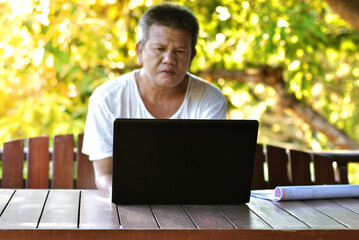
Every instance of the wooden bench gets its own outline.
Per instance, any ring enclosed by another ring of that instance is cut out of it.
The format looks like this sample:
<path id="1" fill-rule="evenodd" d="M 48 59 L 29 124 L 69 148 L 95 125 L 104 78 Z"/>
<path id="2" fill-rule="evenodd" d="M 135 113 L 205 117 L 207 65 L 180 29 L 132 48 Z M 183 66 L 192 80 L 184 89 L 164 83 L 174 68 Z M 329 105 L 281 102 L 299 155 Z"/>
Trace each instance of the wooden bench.
<path id="1" fill-rule="evenodd" d="M 353 162 L 359 162 L 359 151 L 328 151 L 324 152 L 302 151 L 291 149 L 288 150 L 284 148 L 269 145 L 265 146 L 258 144 L 257 146 L 252 185 L 252 189 L 272 189 L 278 186 L 325 184 L 348 184 L 348 163 Z M 266 171 L 268 175 L 266 178 L 265 176 Z"/>
<path id="2" fill-rule="evenodd" d="M 81 133 L 77 138 L 77 146 L 75 147 L 74 135 L 70 134 L 67 135 L 58 135 L 53 138 L 53 149 L 49 149 L 49 144 L 50 138 L 46 136 L 40 137 L 30 138 L 26 140 L 26 148 L 24 139 L 6 142 L 2 151 L 0 151 L 0 159 L 2 159 L 3 175 L 1 182 L 1 188 L 40 188 L 71 189 L 75 188 L 80 189 L 95 189 L 93 165 L 87 156 L 81 153 L 83 137 Z M 268 145 L 257 144 L 256 155 L 253 174 L 252 189 L 272 189 L 277 186 L 300 185 L 348 183 L 348 172 L 347 168 L 349 162 L 359 162 L 359 151 L 329 152 L 310 152 L 284 148 Z M 335 169 L 333 166 L 333 161 L 338 165 Z"/>
<path id="3" fill-rule="evenodd" d="M 53 138 L 53 148 L 49 148 L 49 142 L 50 138 L 46 136 L 30 138 L 26 140 L 26 148 L 24 139 L 15 140 L 4 143 L 4 147 L 0 157 L 2 161 L 2 170 L 1 188 L 22 188 L 45 189 L 51 188 L 58 189 L 95 189 L 94 172 L 92 162 L 81 152 L 83 139 L 83 133 L 77 137 L 77 147 L 75 147 L 75 142 L 73 134 L 67 135 L 58 135 Z"/>

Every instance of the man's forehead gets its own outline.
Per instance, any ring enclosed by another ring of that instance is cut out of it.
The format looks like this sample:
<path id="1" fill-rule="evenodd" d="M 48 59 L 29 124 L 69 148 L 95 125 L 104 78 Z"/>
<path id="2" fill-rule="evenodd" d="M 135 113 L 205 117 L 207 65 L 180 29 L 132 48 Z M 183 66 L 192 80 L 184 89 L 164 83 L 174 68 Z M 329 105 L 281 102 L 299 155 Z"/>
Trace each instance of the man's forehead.
<path id="1" fill-rule="evenodd" d="M 148 33 L 154 33 L 158 34 L 162 33 L 164 34 L 170 32 L 176 32 L 182 34 L 180 35 L 185 35 L 189 37 L 191 37 L 191 32 L 187 30 L 183 29 L 179 29 L 174 27 L 167 26 L 159 24 L 154 24 L 150 26 L 148 31 L 150 32 Z"/>
<path id="2" fill-rule="evenodd" d="M 166 39 L 173 39 L 174 41 L 178 40 L 188 42 L 186 41 L 191 40 L 191 35 L 188 31 L 169 27 L 160 25 L 154 25 L 149 28 L 148 37 L 150 39 L 153 41 L 162 41 Z"/>

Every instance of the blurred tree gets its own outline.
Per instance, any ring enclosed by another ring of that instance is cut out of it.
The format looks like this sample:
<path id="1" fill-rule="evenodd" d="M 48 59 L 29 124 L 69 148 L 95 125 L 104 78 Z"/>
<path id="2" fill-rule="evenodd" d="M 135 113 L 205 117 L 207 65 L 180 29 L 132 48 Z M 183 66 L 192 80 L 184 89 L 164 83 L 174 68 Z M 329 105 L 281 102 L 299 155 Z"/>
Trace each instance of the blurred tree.
<path id="1" fill-rule="evenodd" d="M 190 8 L 198 17 L 201 29 L 197 48 L 198 52 L 191 69 L 219 86 L 228 98 L 228 118 L 253 118 L 261 120 L 259 142 L 309 149 L 356 148 L 359 137 L 359 110 L 355 109 L 359 102 L 359 50 L 359 33 L 331 11 L 326 2 L 319 0 L 282 1 L 274 0 L 210 0 L 206 1 L 192 0 L 175 1 Z M 135 52 L 136 33 L 138 20 L 147 7 L 163 1 L 139 0 L 116 1 L 112 0 L 0 0 L 0 60 L 0 142 L 20 137 L 66 133 L 79 133 L 83 131 L 86 115 L 88 98 L 96 86 L 125 72 L 138 67 Z M 338 140 L 339 136 L 344 138 L 344 143 Z M 316 119 L 321 119 L 318 125 Z"/>
<path id="2" fill-rule="evenodd" d="M 344 19 L 348 21 L 355 29 L 359 31 L 359 1 L 355 0 L 343 0 L 339 1 L 335 0 L 325 0 L 333 9 L 336 12 Z"/>

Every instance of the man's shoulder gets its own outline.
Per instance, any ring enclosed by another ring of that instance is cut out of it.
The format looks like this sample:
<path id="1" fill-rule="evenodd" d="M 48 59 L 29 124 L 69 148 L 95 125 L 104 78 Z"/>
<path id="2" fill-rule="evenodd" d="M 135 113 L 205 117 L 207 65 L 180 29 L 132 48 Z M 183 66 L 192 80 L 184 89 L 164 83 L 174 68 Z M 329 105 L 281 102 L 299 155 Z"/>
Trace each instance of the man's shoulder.
<path id="1" fill-rule="evenodd" d="M 209 93 L 221 95 L 223 95 L 222 91 L 218 87 L 211 83 L 195 75 L 188 73 L 191 79 L 192 84 L 191 82 L 193 88 L 197 90 L 202 91 Z"/>
<path id="2" fill-rule="evenodd" d="M 118 77 L 111 80 L 109 80 L 97 87 L 94 91 L 92 95 L 92 97 L 99 98 L 105 98 L 115 94 L 117 95 L 121 89 L 127 88 L 125 87 L 129 84 L 130 84 L 134 77 L 134 71 L 128 73 L 126 73 Z"/>

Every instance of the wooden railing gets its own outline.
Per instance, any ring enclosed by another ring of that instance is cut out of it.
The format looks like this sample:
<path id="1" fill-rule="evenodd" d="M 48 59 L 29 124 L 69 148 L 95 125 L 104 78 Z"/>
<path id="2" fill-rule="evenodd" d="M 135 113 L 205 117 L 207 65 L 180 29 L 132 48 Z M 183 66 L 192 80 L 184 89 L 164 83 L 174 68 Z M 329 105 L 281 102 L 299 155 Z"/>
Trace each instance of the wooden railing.
<path id="1" fill-rule="evenodd" d="M 49 148 L 49 137 L 45 136 L 41 137 L 30 138 L 26 140 L 22 139 L 6 142 L 0 154 L 0 158 L 2 161 L 2 171 L 1 188 L 34 188 L 45 189 L 49 188 L 64 189 L 93 189 L 95 188 L 93 167 L 87 156 L 81 153 L 83 138 L 83 133 L 77 137 L 77 146 L 75 147 L 74 137 L 71 133 L 67 135 L 58 135 L 53 138 L 53 148 Z"/>
<path id="2" fill-rule="evenodd" d="M 53 138 L 53 148 L 49 148 L 49 142 L 50 138 L 46 136 L 11 141 L 4 143 L 4 148 L 0 150 L 0 158 L 2 162 L 2 171 L 1 188 L 24 188 L 89 189 L 95 188 L 94 173 L 92 162 L 88 160 L 88 156 L 81 153 L 83 138 L 83 133 L 77 137 L 77 146 L 75 146 L 75 140 L 72 134 L 66 135 L 58 135 Z M 281 148 L 276 146 L 257 144 L 256 155 L 253 174 L 252 189 L 259 189 L 274 188 L 278 186 L 299 185 L 348 183 L 348 162 L 359 162 L 359 151 L 325 152 L 312 152 Z"/>
<path id="3" fill-rule="evenodd" d="M 274 188 L 278 186 L 325 184 L 348 184 L 348 163 L 353 162 L 359 162 L 359 151 L 326 151 L 322 152 L 304 151 L 283 148 L 269 145 L 265 146 L 258 144 L 257 146 L 253 177 L 252 185 L 252 189 L 259 189 Z"/>

